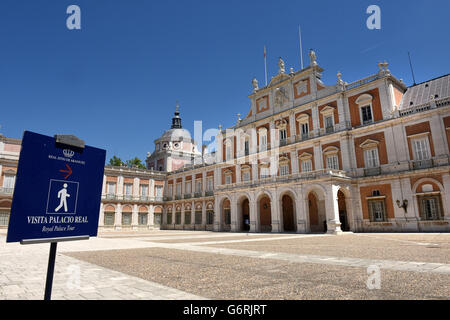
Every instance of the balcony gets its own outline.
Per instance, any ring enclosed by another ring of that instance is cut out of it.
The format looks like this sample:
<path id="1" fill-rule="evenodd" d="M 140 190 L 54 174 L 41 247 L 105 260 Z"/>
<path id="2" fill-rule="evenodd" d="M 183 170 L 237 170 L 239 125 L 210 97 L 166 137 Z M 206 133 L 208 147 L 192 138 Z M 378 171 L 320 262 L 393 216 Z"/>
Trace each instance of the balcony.
<path id="1" fill-rule="evenodd" d="M 188 193 L 190 194 L 184 194 L 184 199 L 188 199 L 192 198 L 192 194 Z"/>
<path id="2" fill-rule="evenodd" d="M 103 196 L 104 199 L 109 200 L 114 200 L 116 199 L 116 195 L 114 194 L 107 194 Z"/>
<path id="3" fill-rule="evenodd" d="M 279 142 L 279 146 L 282 147 L 286 145 L 287 145 L 287 139 L 281 139 Z"/>
<path id="4" fill-rule="evenodd" d="M 380 175 L 381 173 L 381 168 L 379 167 L 376 167 L 372 168 L 365 168 L 364 171 L 364 175 L 367 176 L 373 176 Z"/>
<path id="5" fill-rule="evenodd" d="M 182 196 L 180 195 L 176 195 L 175 198 L 175 200 L 181 200 L 182 198 Z"/>
<path id="6" fill-rule="evenodd" d="M 214 191 L 206 191 L 205 193 L 205 197 L 215 196 L 214 195 Z"/>
<path id="7" fill-rule="evenodd" d="M 203 196 L 202 192 L 198 192 L 194 193 L 194 198 L 201 198 Z"/>
<path id="8" fill-rule="evenodd" d="M 165 196 L 164 199 L 164 201 L 172 201 L 173 197 L 171 196 Z"/>
<path id="9" fill-rule="evenodd" d="M 422 160 L 412 161 L 411 164 L 411 169 L 416 170 L 421 169 L 425 169 L 433 167 L 433 161 L 432 159 L 428 159 L 426 160 Z"/>
<path id="10" fill-rule="evenodd" d="M 164 198 L 160 196 L 156 196 L 155 199 L 156 202 L 160 202 L 164 201 Z"/>
<path id="11" fill-rule="evenodd" d="M 11 195 L 13 194 L 14 188 L 9 188 L 1 187 L 0 190 L 0 194 L 4 194 Z"/>
<path id="12" fill-rule="evenodd" d="M 123 199 L 126 200 L 130 201 L 133 200 L 133 196 L 128 194 L 127 195 L 123 195 Z"/>
<path id="13" fill-rule="evenodd" d="M 329 134 L 334 133 L 335 129 L 334 131 L 334 126 L 327 126 L 325 130 L 326 134 Z"/>

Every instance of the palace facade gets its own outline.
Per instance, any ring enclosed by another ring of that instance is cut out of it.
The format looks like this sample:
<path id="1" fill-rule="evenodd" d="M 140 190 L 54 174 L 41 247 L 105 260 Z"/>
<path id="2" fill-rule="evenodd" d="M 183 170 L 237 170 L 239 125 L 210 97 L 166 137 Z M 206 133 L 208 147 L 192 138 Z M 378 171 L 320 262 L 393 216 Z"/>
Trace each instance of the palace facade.
<path id="1" fill-rule="evenodd" d="M 251 107 L 246 117 L 238 119 L 232 128 L 217 130 L 215 154 L 197 150 L 196 143 L 182 126 L 178 106 L 170 129 L 155 141 L 155 151 L 146 158 L 147 170 L 106 166 L 99 223 L 100 230 L 133 230 L 157 228 L 166 229 L 244 232 L 326 232 L 337 235 L 343 231 L 366 232 L 450 232 L 450 74 L 408 87 L 390 73 L 387 63 L 379 63 L 377 73 L 351 83 L 346 83 L 339 72 L 335 84 L 327 85 L 321 81 L 322 68 L 318 65 L 315 53 L 310 51 L 310 66 L 296 72 L 286 72 L 284 61 L 280 59 L 278 73 L 267 86 L 260 88 L 256 79 L 252 80 L 253 92 L 249 95 Z M 7 226 L 21 141 L 0 136 L 0 226 Z"/>

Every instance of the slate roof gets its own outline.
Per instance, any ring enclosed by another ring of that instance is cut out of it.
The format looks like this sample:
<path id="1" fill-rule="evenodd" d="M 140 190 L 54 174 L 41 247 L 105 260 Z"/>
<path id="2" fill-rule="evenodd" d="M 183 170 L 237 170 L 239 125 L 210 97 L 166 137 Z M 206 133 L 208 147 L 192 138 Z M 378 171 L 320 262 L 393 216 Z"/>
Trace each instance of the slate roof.
<path id="1" fill-rule="evenodd" d="M 450 74 L 448 74 L 443 76 L 409 87 L 403 97 L 401 105 L 399 109 L 406 109 L 415 106 L 419 105 L 424 104 L 430 101 L 432 96 L 437 100 L 448 97 L 450 96 Z"/>

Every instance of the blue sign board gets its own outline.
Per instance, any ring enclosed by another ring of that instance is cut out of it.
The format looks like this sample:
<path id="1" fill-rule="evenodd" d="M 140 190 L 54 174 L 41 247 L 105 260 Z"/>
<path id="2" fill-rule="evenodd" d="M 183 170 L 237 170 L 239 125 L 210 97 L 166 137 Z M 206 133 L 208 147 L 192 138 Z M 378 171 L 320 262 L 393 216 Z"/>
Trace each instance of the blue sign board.
<path id="1" fill-rule="evenodd" d="M 81 148 L 58 144 L 54 138 L 26 131 L 23 137 L 8 229 L 7 242 L 18 242 L 24 240 L 35 240 L 97 235 L 99 215 L 106 151 L 101 149 L 88 146 Z"/>

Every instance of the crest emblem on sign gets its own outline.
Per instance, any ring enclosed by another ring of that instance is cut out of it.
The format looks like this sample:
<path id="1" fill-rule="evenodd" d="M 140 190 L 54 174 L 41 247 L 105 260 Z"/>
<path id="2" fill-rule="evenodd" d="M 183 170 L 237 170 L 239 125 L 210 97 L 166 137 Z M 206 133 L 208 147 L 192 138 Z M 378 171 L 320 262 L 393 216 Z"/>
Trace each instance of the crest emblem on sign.
<path id="1" fill-rule="evenodd" d="M 74 155 L 74 151 L 69 149 L 64 149 L 63 152 L 64 156 L 68 158 L 72 158 Z"/>

